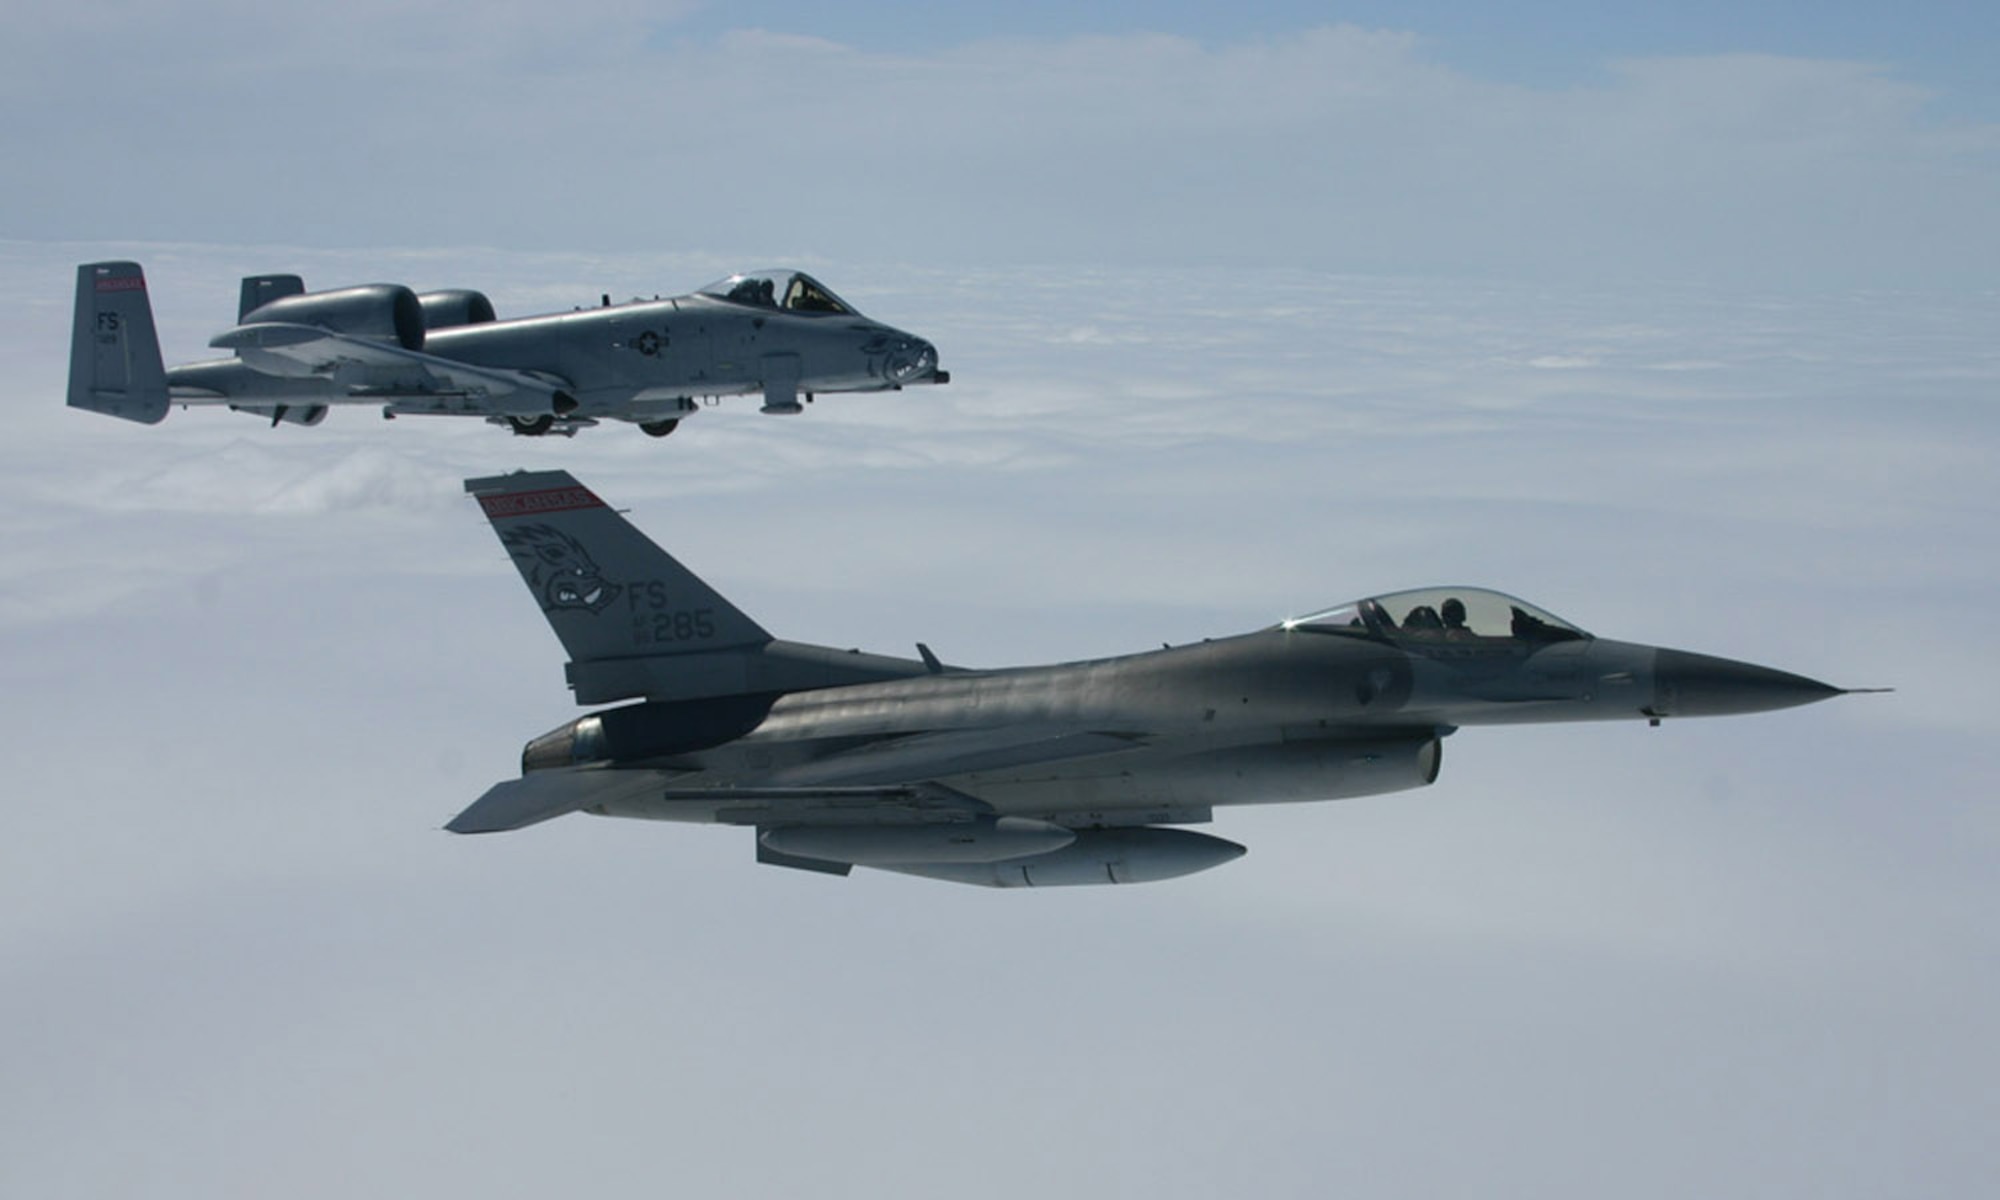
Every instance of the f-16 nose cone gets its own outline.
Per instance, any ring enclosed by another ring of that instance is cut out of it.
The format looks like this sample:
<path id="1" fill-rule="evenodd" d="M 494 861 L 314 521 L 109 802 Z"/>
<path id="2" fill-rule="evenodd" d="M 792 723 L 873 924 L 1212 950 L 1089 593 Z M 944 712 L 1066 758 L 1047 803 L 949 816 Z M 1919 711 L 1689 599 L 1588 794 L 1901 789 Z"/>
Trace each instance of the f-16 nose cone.
<path id="1" fill-rule="evenodd" d="M 1657 652 L 1655 667 L 1655 713 L 1665 716 L 1729 715 L 1774 710 L 1806 704 L 1842 694 L 1844 690 L 1806 677 L 1748 663 L 1663 648 Z"/>

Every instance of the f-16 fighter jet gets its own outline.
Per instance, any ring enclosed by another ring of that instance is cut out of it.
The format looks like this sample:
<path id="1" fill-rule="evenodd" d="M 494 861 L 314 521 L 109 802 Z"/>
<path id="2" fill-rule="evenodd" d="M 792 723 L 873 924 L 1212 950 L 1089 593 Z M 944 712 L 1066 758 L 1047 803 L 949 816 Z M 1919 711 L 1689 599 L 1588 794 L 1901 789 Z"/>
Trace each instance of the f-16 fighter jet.
<path id="1" fill-rule="evenodd" d="M 1758 712 L 1815 702 L 1845 690 L 1759 665 L 1595 637 L 1531 604 L 1481 587 L 1428 588 L 1363 599 L 1241 635 L 1095 661 L 995 670 L 950 668 L 919 643 L 920 659 L 887 657 L 778 640 L 562 471 L 475 478 L 466 482 L 571 658 L 567 677 L 579 704 L 637 701 L 582 716 L 526 743 L 520 778 L 497 784 L 446 825 L 459 834 L 512 830 L 570 813 L 728 825 L 753 830 L 759 862 L 843 875 L 856 865 L 955 882 L 1007 887 L 1144 882 L 1201 871 L 1243 855 L 1242 845 L 1186 829 L 1228 805 L 1338 799 L 1423 787 L 1438 778 L 1443 738 L 1464 726 L 1566 721 L 1673 718 Z"/>
<path id="2" fill-rule="evenodd" d="M 334 405 L 374 405 L 387 417 L 416 414 L 482 417 L 524 435 L 566 434 L 607 419 L 631 422 L 653 436 L 666 436 L 707 397 L 761 395 L 763 413 L 795 414 L 818 393 L 896 390 L 908 385 L 949 382 L 929 341 L 868 319 L 802 271 L 776 271 L 728 277 L 686 296 L 599 306 L 503 321 L 483 294 L 463 289 L 419 294 L 401 285 L 374 284 L 309 294 L 297 275 L 252 276 L 242 280 L 238 323 L 210 341 L 231 356 L 165 368 L 140 265 L 107 261 L 78 268 L 68 404 L 143 423 L 158 423 L 172 405 L 223 405 L 277 422 L 316 425 Z"/>

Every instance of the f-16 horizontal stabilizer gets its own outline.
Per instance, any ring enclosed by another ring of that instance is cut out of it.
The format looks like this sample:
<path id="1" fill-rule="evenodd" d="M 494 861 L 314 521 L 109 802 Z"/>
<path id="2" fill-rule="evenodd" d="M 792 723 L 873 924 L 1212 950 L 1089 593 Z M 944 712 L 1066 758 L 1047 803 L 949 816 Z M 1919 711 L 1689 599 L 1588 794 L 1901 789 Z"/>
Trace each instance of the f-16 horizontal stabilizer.
<path id="1" fill-rule="evenodd" d="M 529 773 L 521 778 L 496 784 L 444 826 L 454 833 L 479 833 L 511 831 L 559 817 L 592 805 L 655 789 L 663 776 L 656 772 L 629 770 L 616 772 L 587 768 L 567 768 Z"/>
<path id="2" fill-rule="evenodd" d="M 78 269 L 68 399 L 70 406 L 149 424 L 163 420 L 170 404 L 166 374 L 141 267 L 132 261 L 83 264 Z"/>

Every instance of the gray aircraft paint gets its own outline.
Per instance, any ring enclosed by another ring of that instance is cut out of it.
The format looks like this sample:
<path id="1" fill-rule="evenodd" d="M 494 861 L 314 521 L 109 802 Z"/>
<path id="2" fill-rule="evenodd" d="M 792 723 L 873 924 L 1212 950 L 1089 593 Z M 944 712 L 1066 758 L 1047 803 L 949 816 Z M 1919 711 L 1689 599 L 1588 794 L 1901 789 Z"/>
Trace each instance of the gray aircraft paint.
<path id="1" fill-rule="evenodd" d="M 1245 634 L 1099 660 L 996 670 L 948 668 L 927 651 L 911 660 L 775 640 L 568 474 L 551 470 L 466 481 L 572 657 L 567 674 L 579 702 L 639 701 L 580 717 L 527 743 L 522 778 L 498 784 L 446 826 L 456 833 L 504 831 L 571 813 L 753 827 L 760 862 L 839 874 L 860 865 L 996 887 L 1129 882 L 1173 877 L 1233 860 L 1243 847 L 1204 834 L 1158 827 L 1206 822 L 1221 806 L 1337 799 L 1425 787 L 1439 776 L 1443 739 L 1463 726 L 1717 715 L 1778 709 L 1842 694 L 1842 689 L 1763 666 L 1594 637 L 1524 602 L 1483 588 L 1429 588 L 1365 600 Z"/>
<path id="2" fill-rule="evenodd" d="M 632 421 L 656 436 L 668 433 L 706 397 L 759 395 L 764 413 L 797 413 L 818 393 L 881 391 L 949 381 L 930 342 L 865 317 L 808 275 L 786 270 L 734 276 L 686 296 L 580 308 L 569 312 L 497 321 L 487 297 L 464 288 L 420 294 L 400 285 L 374 284 L 309 294 L 298 275 L 251 276 L 242 281 L 238 323 L 210 341 L 232 356 L 166 368 L 161 357 L 141 267 L 131 262 L 102 262 L 78 267 L 68 404 L 148 424 L 162 420 L 171 405 L 223 405 L 277 422 L 316 425 L 335 405 L 375 405 L 386 415 L 478 416 L 524 434 L 571 433 L 604 420 Z"/>

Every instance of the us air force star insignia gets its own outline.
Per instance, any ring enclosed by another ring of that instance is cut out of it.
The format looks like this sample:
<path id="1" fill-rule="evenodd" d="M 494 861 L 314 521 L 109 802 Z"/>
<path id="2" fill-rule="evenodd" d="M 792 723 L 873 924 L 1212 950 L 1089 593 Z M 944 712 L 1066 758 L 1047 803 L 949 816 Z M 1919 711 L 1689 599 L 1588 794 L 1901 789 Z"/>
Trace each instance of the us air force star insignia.
<path id="1" fill-rule="evenodd" d="M 665 343 L 665 339 L 658 333 L 651 330 L 647 330 L 638 335 L 633 341 L 632 346 L 645 356 L 657 356 Z"/>

